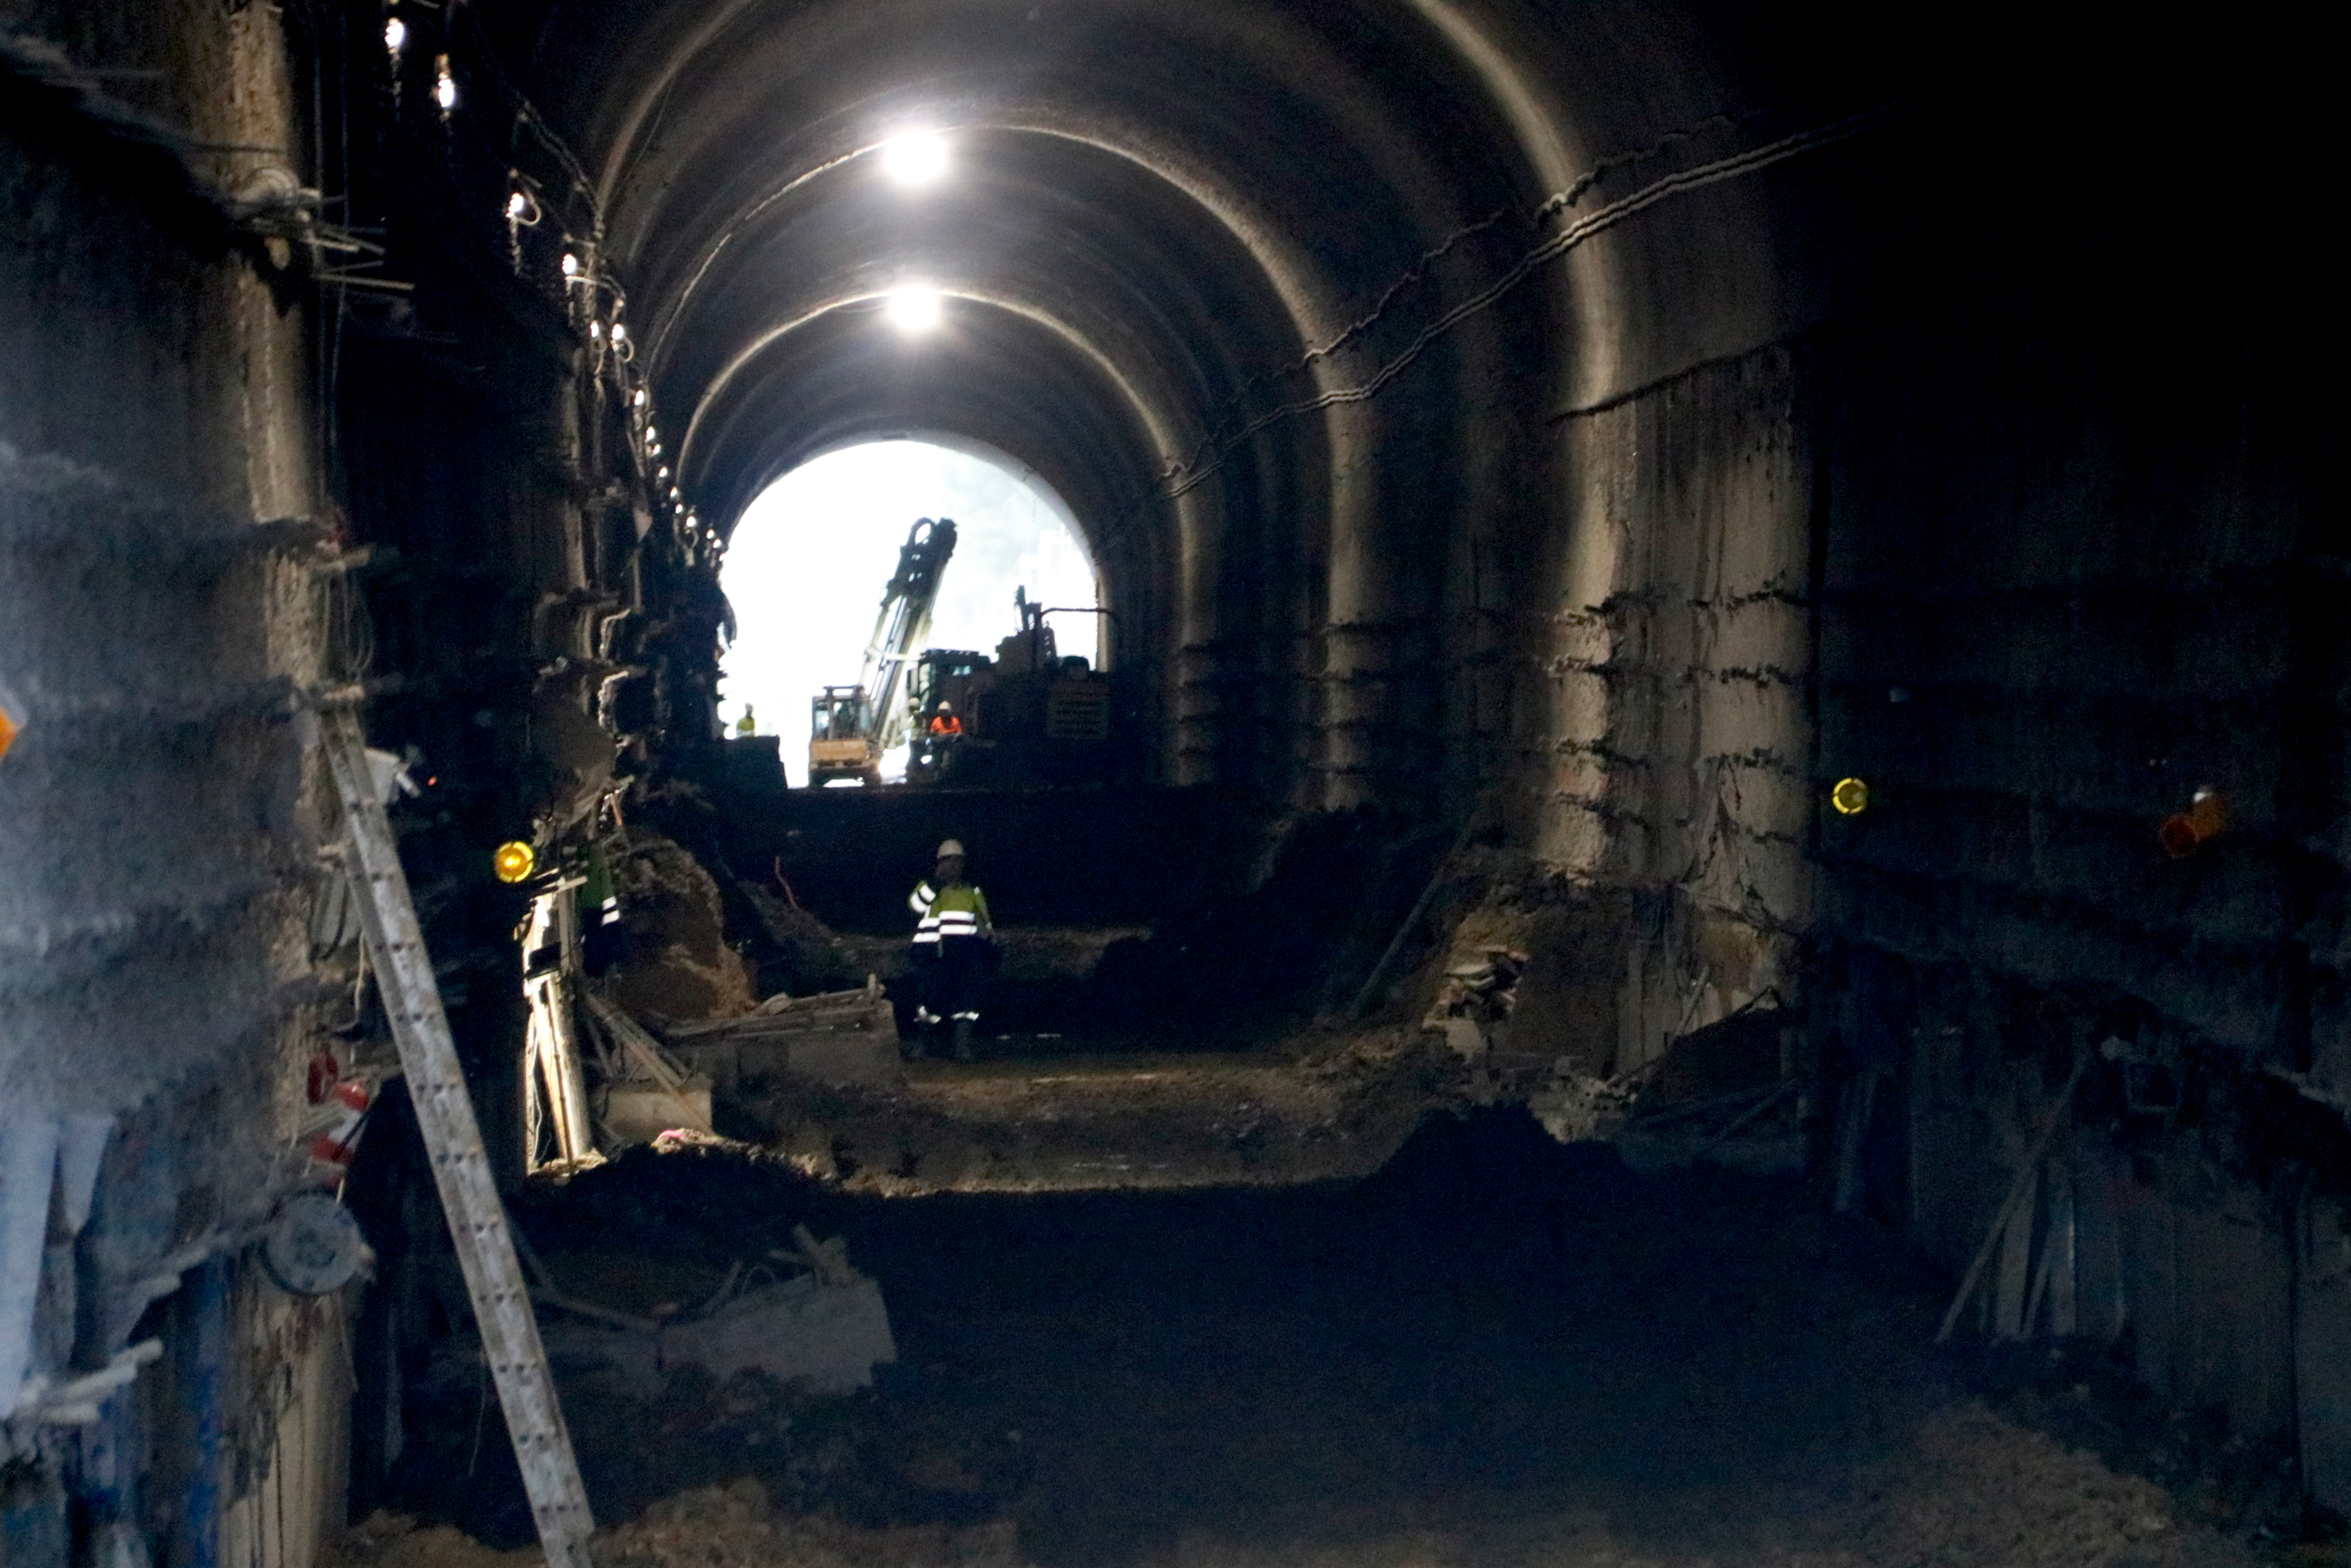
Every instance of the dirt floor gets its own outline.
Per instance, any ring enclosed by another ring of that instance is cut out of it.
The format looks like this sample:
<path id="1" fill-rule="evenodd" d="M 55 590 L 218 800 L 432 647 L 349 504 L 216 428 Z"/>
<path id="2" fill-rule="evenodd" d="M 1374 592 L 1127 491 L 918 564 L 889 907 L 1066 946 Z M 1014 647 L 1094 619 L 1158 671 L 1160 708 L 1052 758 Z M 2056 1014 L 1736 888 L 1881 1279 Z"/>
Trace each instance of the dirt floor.
<path id="1" fill-rule="evenodd" d="M 1637 1176 L 1607 1145 L 1558 1144 L 1521 1108 L 1437 1113 L 1369 1175 L 1291 1185 L 1249 1166 L 1232 1185 L 1179 1186 L 1140 1168 L 1071 1191 L 1084 1134 L 1015 1155 L 974 1186 L 835 1158 L 837 1180 L 810 1175 L 811 1159 L 724 1144 L 637 1151 L 525 1202 L 517 1216 L 567 1287 L 635 1311 L 698 1294 L 804 1224 L 840 1236 L 887 1294 L 900 1356 L 866 1393 L 822 1400 L 749 1375 L 718 1387 L 682 1368 L 657 1399 L 558 1367 L 612 1568 L 731 1568 L 731 1564 L 1031 1564 L 1035 1568 L 2234 1568 L 2261 1562 L 2341 1561 L 2262 1537 L 2290 1511 L 2291 1475 L 2257 1453 L 2223 1465 L 2133 1401 L 2117 1364 L 2096 1349 L 2028 1347 L 2001 1362 L 1929 1343 L 1948 1282 L 1917 1274 L 1884 1231 L 1830 1218 L 1799 1181 L 1706 1166 Z M 520 1546 L 529 1527 L 477 1361 L 453 1354 L 415 1389 L 397 1506 L 454 1530 L 380 1519 L 353 1540 L 352 1568 L 488 1568 L 475 1539 Z M 1171 1106 L 1249 1095 L 1282 1172 L 1336 1171 L 1383 1139 L 1403 1068 L 1351 1123 L 1346 1065 L 1334 1087 L 1306 1068 L 1209 1061 L 1144 1085 Z M 948 1125 L 1001 1126 L 1044 1092 L 1069 1122 L 1107 1083 L 1174 1068 L 1135 1061 L 927 1069 L 904 1092 Z M 1345 1159 L 1313 1151 L 1306 1128 L 1344 1127 Z"/>
<path id="2" fill-rule="evenodd" d="M 1433 1106 L 1459 1103 L 1468 1083 L 1455 1059 L 1425 1032 L 1399 1030 L 1301 1036 L 1278 1050 L 1246 1052 L 1100 1051 L 1047 1055 L 1036 1049 L 966 1064 L 928 1061 L 909 1063 L 902 1083 L 834 1090 L 784 1077 L 721 1120 L 722 1127 L 782 1153 L 803 1172 L 856 1191 L 904 1197 L 943 1192 L 1049 1192 L 1293 1184 L 1364 1176 L 1387 1159 Z"/>

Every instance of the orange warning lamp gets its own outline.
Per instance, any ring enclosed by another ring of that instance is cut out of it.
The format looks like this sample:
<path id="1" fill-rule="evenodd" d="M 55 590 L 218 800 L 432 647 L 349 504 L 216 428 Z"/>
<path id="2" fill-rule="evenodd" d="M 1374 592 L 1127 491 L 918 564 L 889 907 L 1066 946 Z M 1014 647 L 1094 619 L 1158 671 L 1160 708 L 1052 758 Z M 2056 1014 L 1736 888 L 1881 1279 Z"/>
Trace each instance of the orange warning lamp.
<path id="1" fill-rule="evenodd" d="M 1869 801 L 1869 789 L 1865 780 L 1855 777 L 1848 777 L 1839 780 L 1833 788 L 1830 796 L 1831 805 L 1841 816 L 1857 816 L 1867 808 Z"/>
<path id="2" fill-rule="evenodd" d="M 0 707 L 0 758 L 5 758 L 18 732 L 18 728 L 5 707 Z"/>
<path id="3" fill-rule="evenodd" d="M 2189 817 L 2195 829 L 2199 841 L 2215 836 L 2226 828 L 2228 816 L 2226 798 L 2218 790 L 2210 787 L 2197 789 L 2192 798 Z"/>
<path id="4" fill-rule="evenodd" d="M 2193 793 L 2189 811 L 2168 816 L 2158 828 L 2158 841 L 2167 854 L 2175 859 L 2184 859 L 2197 852 L 2203 841 L 2219 834 L 2228 827 L 2227 798 L 2215 789 L 2204 786 Z"/>
<path id="5" fill-rule="evenodd" d="M 498 879 L 507 883 L 518 883 L 528 878 L 536 868 L 536 854 L 530 844 L 518 841 L 510 841 L 499 846 L 493 856 L 493 869 Z"/>

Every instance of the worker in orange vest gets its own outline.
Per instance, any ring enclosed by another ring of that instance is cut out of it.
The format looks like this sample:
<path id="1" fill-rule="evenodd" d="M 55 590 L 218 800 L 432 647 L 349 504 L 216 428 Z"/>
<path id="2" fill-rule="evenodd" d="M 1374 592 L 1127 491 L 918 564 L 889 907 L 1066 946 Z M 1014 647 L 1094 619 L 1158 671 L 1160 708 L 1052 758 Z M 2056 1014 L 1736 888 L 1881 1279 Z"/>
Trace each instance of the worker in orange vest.
<path id="1" fill-rule="evenodd" d="M 964 731 L 959 716 L 956 716 L 950 704 L 943 701 L 937 706 L 930 725 L 928 733 L 935 737 L 960 737 Z"/>

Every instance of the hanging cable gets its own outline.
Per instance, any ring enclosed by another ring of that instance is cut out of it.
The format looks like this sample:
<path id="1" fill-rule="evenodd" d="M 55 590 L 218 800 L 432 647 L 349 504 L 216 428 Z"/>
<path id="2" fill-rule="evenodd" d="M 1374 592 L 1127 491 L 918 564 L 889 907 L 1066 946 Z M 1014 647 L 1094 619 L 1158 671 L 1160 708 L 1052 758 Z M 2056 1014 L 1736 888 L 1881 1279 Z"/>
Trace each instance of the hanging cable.
<path id="1" fill-rule="evenodd" d="M 1667 199 L 1744 177 L 1864 133 L 1918 107 L 1919 100 L 1906 99 L 1668 175 L 1563 227 L 1531 248 L 1484 287 L 1444 311 L 1362 382 L 1276 405 L 1228 432 L 1215 431 L 1202 440 L 1187 461 L 1172 466 L 1158 482 L 1140 494 L 1102 529 L 1104 543 L 1116 538 L 1145 505 L 1177 499 L 1218 472 L 1231 449 L 1276 423 L 1299 415 L 1372 400 L 1415 363 L 1441 337 L 1469 318 L 1490 308 L 1543 266 Z M 1543 211 L 1563 211 L 1601 175 L 1604 163 L 1546 202 Z M 1291 369 L 1301 369 L 1369 325 L 1368 317 L 1320 350 L 1311 350 Z"/>

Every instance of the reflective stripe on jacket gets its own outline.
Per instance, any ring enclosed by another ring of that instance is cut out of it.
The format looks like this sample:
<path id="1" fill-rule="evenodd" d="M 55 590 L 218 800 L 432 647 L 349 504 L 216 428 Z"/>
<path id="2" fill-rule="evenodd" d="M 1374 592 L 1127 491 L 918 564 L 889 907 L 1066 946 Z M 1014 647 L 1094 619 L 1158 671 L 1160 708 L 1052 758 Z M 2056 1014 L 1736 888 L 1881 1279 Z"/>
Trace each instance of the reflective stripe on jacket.
<path id="1" fill-rule="evenodd" d="M 984 893 L 975 885 L 958 883 L 938 890 L 926 882 L 919 884 L 909 898 L 909 908 L 919 916 L 914 941 L 918 945 L 936 944 L 946 938 L 978 938 L 992 936 L 992 924 Z"/>

